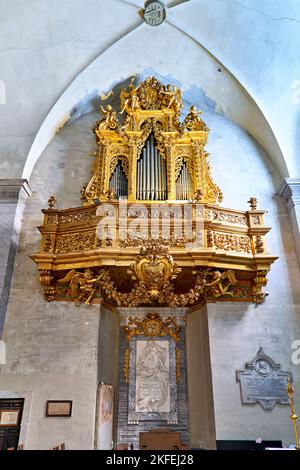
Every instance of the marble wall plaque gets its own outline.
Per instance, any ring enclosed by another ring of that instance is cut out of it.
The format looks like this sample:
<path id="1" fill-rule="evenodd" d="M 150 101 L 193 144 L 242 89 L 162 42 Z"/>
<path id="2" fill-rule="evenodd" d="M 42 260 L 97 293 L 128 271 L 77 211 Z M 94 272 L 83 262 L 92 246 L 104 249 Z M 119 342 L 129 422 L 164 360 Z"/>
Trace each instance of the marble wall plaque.
<path id="1" fill-rule="evenodd" d="M 281 370 L 281 365 L 276 363 L 268 356 L 264 352 L 261 347 L 258 352 L 251 362 L 247 363 L 244 370 L 236 372 L 238 381 L 240 382 L 242 404 L 247 404 L 260 403 L 263 408 L 267 410 L 272 410 L 276 403 L 285 404 L 289 404 L 288 396 L 286 390 L 288 379 L 292 380 L 292 376 L 291 372 Z"/>
<path id="2" fill-rule="evenodd" d="M 112 446 L 113 436 L 113 415 L 114 393 L 113 386 L 109 384 L 99 384 L 99 403 L 98 410 L 99 408 L 98 431 L 98 437 L 97 448 L 100 450 L 111 450 Z"/>
<path id="3" fill-rule="evenodd" d="M 136 402 L 135 411 L 140 412 L 170 412 L 170 382 L 169 359 L 169 341 L 155 341 L 149 340 L 147 341 L 137 341 L 136 346 Z"/>
<path id="4" fill-rule="evenodd" d="M 130 341 L 130 362 L 128 408 L 128 423 L 132 424 L 142 421 L 166 421 L 170 423 L 178 423 L 177 400 L 176 365 L 175 343 L 172 339 L 168 340 L 157 337 L 152 337 L 147 341 L 144 336 L 138 336 Z"/>

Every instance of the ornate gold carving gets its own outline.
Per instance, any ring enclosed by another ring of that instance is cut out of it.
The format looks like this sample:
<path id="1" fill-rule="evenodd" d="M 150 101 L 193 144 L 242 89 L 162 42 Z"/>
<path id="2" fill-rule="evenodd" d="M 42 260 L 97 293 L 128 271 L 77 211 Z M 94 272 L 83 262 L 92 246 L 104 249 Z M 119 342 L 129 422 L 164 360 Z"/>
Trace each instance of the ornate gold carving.
<path id="1" fill-rule="evenodd" d="M 252 295 L 253 293 L 253 301 L 258 304 L 261 304 L 265 299 L 266 295 L 263 291 L 262 289 L 266 286 L 267 282 L 267 278 L 268 270 L 261 270 L 263 271 L 258 271 L 255 278 L 253 282 Z"/>
<path id="2" fill-rule="evenodd" d="M 252 211 L 257 209 L 257 198 L 255 197 L 251 197 L 248 202 Z"/>
<path id="3" fill-rule="evenodd" d="M 294 388 L 292 384 L 291 379 L 289 378 L 286 389 L 288 395 L 291 412 L 290 418 L 293 424 L 293 426 L 295 437 L 295 449 L 300 450 L 299 433 L 297 425 L 297 421 L 298 417 L 296 414 L 294 403 Z"/>
<path id="4" fill-rule="evenodd" d="M 212 272 L 211 277 L 212 275 L 212 280 L 208 282 L 206 277 L 205 289 L 214 297 L 218 297 L 226 295 L 233 297 L 234 293 L 231 287 L 237 285 L 237 280 L 235 274 L 233 270 L 229 270 L 222 272 L 216 270 Z"/>
<path id="5" fill-rule="evenodd" d="M 139 335 L 150 336 L 170 336 L 176 342 L 180 341 L 180 328 L 173 316 L 169 316 L 163 320 L 157 313 L 148 313 L 144 318 L 136 317 L 129 317 L 128 325 L 125 328 L 125 336 L 127 341 L 131 341 L 132 337 Z"/>
<path id="6" fill-rule="evenodd" d="M 119 123 L 117 117 L 117 112 L 113 109 L 111 105 L 107 105 L 104 109 L 101 105 L 101 110 L 103 114 L 105 117 L 96 123 L 94 130 L 97 135 L 98 130 L 103 129 L 107 129 L 114 130 L 118 128 L 119 127 Z"/>
<path id="7" fill-rule="evenodd" d="M 85 221 L 90 220 L 96 215 L 96 210 L 90 211 L 81 211 L 73 213 L 66 214 L 62 214 L 59 218 L 59 223 L 63 224 L 67 224 L 77 222 L 81 222 Z"/>
<path id="8" fill-rule="evenodd" d="M 127 386 L 129 382 L 129 378 L 130 362 L 130 352 L 129 348 L 126 348 L 124 356 L 124 364 L 123 368 L 124 374 L 125 384 L 127 384 Z"/>
<path id="9" fill-rule="evenodd" d="M 56 224 L 57 222 L 57 214 L 50 214 L 48 211 L 47 216 L 47 223 L 50 224 Z"/>
<path id="10" fill-rule="evenodd" d="M 41 270 L 39 271 L 40 277 L 40 282 L 43 289 L 43 294 L 45 299 L 49 302 L 55 300 L 56 290 L 55 285 L 55 281 L 54 276 L 52 271 L 48 270 Z"/>
<path id="11" fill-rule="evenodd" d="M 95 276 L 91 268 L 86 268 L 83 273 L 79 272 L 74 269 L 70 271 L 62 278 L 57 281 L 57 284 L 68 284 L 66 292 L 67 295 L 75 299 L 76 303 L 85 302 L 86 304 L 90 304 L 95 294 L 97 289 L 99 289 L 100 283 L 101 273 Z"/>
<path id="12" fill-rule="evenodd" d="M 182 100 L 180 90 L 172 85 L 163 85 L 155 77 L 149 77 L 137 85 L 132 84 L 121 92 L 121 111 L 126 116 L 118 121 L 117 112 L 109 105 L 102 109 L 102 116 L 94 127 L 98 149 L 93 155 L 91 180 L 81 189 L 81 199 L 85 207 L 62 210 L 56 210 L 54 195 L 49 200 L 49 208 L 44 210 L 44 224 L 38 228 L 42 234 L 41 252 L 32 256 L 41 273 L 41 281 L 46 298 L 92 303 L 104 301 L 108 304 L 129 307 L 148 305 L 188 306 L 208 300 L 238 300 L 259 302 L 263 300 L 262 288 L 267 280 L 262 273 L 267 271 L 276 258 L 265 253 L 265 235 L 270 229 L 263 224 L 263 211 L 257 211 L 257 200 L 253 196 L 249 201 L 251 210 L 245 212 L 219 208 L 216 204 L 222 201 L 222 192 L 212 179 L 206 146 L 208 130 L 197 109 L 193 105 L 183 122 L 179 121 Z M 146 201 L 137 211 L 137 183 L 145 173 L 139 161 L 142 151 L 151 133 L 154 137 L 154 142 L 164 160 L 161 173 L 167 182 L 167 201 Z M 184 162 L 193 183 L 191 190 L 195 197 L 185 206 L 176 200 L 176 180 Z M 128 201 L 123 208 L 116 199 L 117 189 L 110 187 L 110 178 L 120 160 L 128 183 Z M 101 212 L 95 207 L 106 202 L 108 207 Z M 205 217 L 198 217 L 202 203 Z M 91 266 L 92 272 L 84 272 Z"/>
<path id="13" fill-rule="evenodd" d="M 129 165 L 127 157 L 125 157 L 121 155 L 117 155 L 113 157 L 112 157 L 110 161 L 110 176 L 112 175 L 118 163 L 121 162 L 122 168 L 127 178 L 128 178 L 129 174 Z"/>
<path id="14" fill-rule="evenodd" d="M 213 247 L 224 250 L 229 251 L 235 251 L 240 252 L 251 253 L 251 247 L 250 238 L 247 236 L 234 235 L 220 232 L 208 231 L 207 234 L 207 246 L 211 248 Z"/>
<path id="15" fill-rule="evenodd" d="M 125 110 L 128 112 L 134 111 L 140 108 L 144 110 L 156 110 L 164 108 L 173 109 L 178 115 L 182 105 L 181 91 L 178 88 L 169 84 L 165 86 L 160 83 L 155 77 L 148 77 L 144 82 L 136 87 L 131 83 L 127 89 L 123 89 L 120 94 L 122 114 Z"/>
<path id="16" fill-rule="evenodd" d="M 119 246 L 123 248 L 132 247 L 149 246 L 149 240 L 152 244 L 155 239 L 148 238 L 146 233 L 144 238 L 136 237 L 138 238 L 133 238 L 129 237 L 124 240 L 119 240 Z M 173 235 L 167 238 L 164 238 L 161 236 L 157 238 L 157 242 L 162 246 L 182 247 L 181 248 L 185 247 L 188 242 L 193 242 L 185 237 L 181 238 L 175 238 Z"/>
<path id="17" fill-rule="evenodd" d="M 63 253 L 81 250 L 84 251 L 89 250 L 95 247 L 96 235 L 95 230 L 88 232 L 82 232 L 70 234 L 62 235 L 58 235 L 57 239 L 56 250 L 57 253 Z"/>
<path id="18" fill-rule="evenodd" d="M 255 249 L 256 253 L 263 253 L 264 251 L 264 244 L 263 240 L 261 236 L 256 236 L 255 239 Z"/>
<path id="19" fill-rule="evenodd" d="M 196 106 L 192 105 L 194 106 L 191 106 L 190 110 L 183 123 L 186 128 L 191 131 L 208 131 L 208 129 L 205 123 L 199 116 L 199 115 L 203 114 L 201 111 L 197 110 Z"/>
<path id="20" fill-rule="evenodd" d="M 52 209 L 54 208 L 57 202 L 56 198 L 54 196 L 50 196 L 49 200 L 48 201 L 49 208 Z"/>
<path id="21" fill-rule="evenodd" d="M 140 253 L 137 257 L 135 263 L 131 265 L 128 271 L 132 280 L 137 281 L 146 288 L 150 298 L 155 299 L 159 296 L 161 289 L 172 280 L 176 279 L 177 275 L 181 271 L 174 262 L 172 256 L 168 254 L 168 250 L 160 245 L 158 241 L 149 242 L 148 246 L 141 248 Z"/>
<path id="22" fill-rule="evenodd" d="M 251 215 L 251 221 L 253 225 L 260 225 L 261 223 L 260 216 L 258 215 Z"/>
<path id="23" fill-rule="evenodd" d="M 156 336 L 161 337 L 170 336 L 176 343 L 180 341 L 180 327 L 173 316 L 169 316 L 163 320 L 157 313 L 148 313 L 144 318 L 136 317 L 129 317 L 128 324 L 125 328 L 125 337 L 128 343 L 135 336 L 155 337 Z M 130 349 L 126 347 L 124 361 L 124 369 L 125 383 L 128 384 L 129 380 L 130 358 Z M 180 351 L 176 347 L 176 377 L 178 383 L 180 380 Z"/>
<path id="24" fill-rule="evenodd" d="M 176 380 L 178 384 L 180 381 L 180 357 L 181 353 L 179 349 L 177 347 L 176 350 Z"/>

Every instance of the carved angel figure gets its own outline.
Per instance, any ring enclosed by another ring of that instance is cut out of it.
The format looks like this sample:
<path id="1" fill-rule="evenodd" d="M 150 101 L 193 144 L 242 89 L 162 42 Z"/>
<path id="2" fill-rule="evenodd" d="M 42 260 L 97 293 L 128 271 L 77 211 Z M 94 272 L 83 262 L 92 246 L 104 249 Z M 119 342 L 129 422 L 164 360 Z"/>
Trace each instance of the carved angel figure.
<path id="1" fill-rule="evenodd" d="M 181 93 L 178 87 L 169 84 L 161 88 L 160 92 L 162 96 L 163 105 L 168 108 L 173 108 L 178 116 L 180 112 L 180 110 L 183 106 L 182 100 Z"/>
<path id="2" fill-rule="evenodd" d="M 190 107 L 190 111 L 186 117 L 183 123 L 188 130 L 196 131 L 201 130 L 207 130 L 206 124 L 204 122 L 199 116 L 202 112 L 197 110 L 196 105 L 195 107 L 194 105 Z"/>
<path id="3" fill-rule="evenodd" d="M 101 105 L 101 110 L 105 117 L 99 122 L 99 128 L 102 129 L 112 129 L 112 130 L 116 129 L 119 125 L 116 111 L 114 110 L 113 109 L 111 105 L 107 105 L 104 109 Z"/>
<path id="4" fill-rule="evenodd" d="M 222 273 L 217 270 L 211 273 L 212 277 L 212 281 L 205 284 L 205 288 L 210 287 L 208 292 L 212 293 L 213 297 L 219 297 L 225 295 L 233 296 L 233 291 L 229 290 L 231 286 L 235 286 L 237 284 L 237 280 L 235 274 L 233 270 L 227 270 Z"/>
<path id="5" fill-rule="evenodd" d="M 121 94 L 120 92 L 121 105 L 122 109 L 120 113 L 122 115 L 124 111 L 128 109 L 136 110 L 140 107 L 139 98 L 137 92 L 140 87 L 140 84 L 136 87 L 131 83 L 128 88 L 129 89 L 122 89 Z"/>

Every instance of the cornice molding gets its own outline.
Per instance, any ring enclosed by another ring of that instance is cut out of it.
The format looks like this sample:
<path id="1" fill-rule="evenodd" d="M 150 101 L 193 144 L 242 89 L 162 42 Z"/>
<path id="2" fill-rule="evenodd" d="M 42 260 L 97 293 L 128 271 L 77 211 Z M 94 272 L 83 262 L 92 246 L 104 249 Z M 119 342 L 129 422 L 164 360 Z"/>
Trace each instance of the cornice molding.
<path id="1" fill-rule="evenodd" d="M 20 200 L 26 200 L 32 193 L 29 186 L 27 179 L 0 179 L 0 204 L 16 204 Z"/>

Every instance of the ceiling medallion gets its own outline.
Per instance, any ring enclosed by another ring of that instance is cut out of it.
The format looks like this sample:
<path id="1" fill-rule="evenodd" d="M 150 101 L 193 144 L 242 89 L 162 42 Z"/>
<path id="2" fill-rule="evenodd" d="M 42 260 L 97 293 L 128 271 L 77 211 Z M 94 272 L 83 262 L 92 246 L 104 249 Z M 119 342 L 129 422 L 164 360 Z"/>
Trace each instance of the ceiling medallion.
<path id="1" fill-rule="evenodd" d="M 147 3 L 144 10 L 144 20 L 148 25 L 153 26 L 157 26 L 163 23 L 166 17 L 166 12 L 165 7 L 163 3 L 157 0 L 155 0 Z"/>

